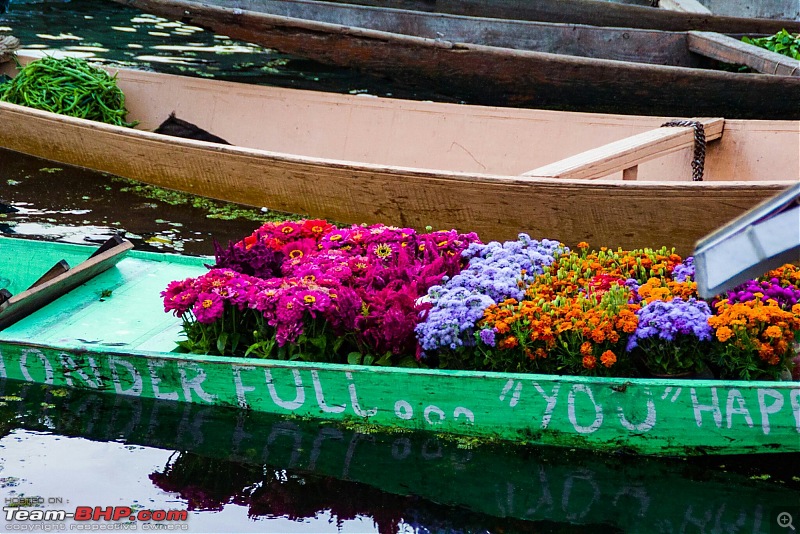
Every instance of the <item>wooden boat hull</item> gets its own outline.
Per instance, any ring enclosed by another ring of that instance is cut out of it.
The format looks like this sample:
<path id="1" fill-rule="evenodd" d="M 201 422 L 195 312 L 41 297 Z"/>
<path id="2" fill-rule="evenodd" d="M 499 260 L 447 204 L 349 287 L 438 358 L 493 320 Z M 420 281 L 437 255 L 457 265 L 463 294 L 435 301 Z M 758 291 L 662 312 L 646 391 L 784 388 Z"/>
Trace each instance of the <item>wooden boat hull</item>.
<path id="1" fill-rule="evenodd" d="M 636 30 L 602 29 L 606 34 L 595 46 L 600 58 L 541 52 L 535 42 L 532 49 L 528 35 L 540 33 L 548 24 L 511 21 L 486 21 L 405 11 L 300 1 L 276 2 L 271 1 L 210 4 L 177 0 L 118 0 L 124 3 L 165 17 L 208 28 L 225 35 L 333 65 L 356 68 L 428 88 L 435 88 L 472 103 L 645 115 L 722 116 L 729 118 L 800 119 L 800 77 L 736 73 L 658 64 L 663 60 L 653 59 L 651 63 L 634 63 L 633 51 L 622 61 L 602 59 L 605 47 L 621 46 Z M 648 47 L 658 48 L 667 37 L 651 31 L 652 37 L 639 47 L 639 53 L 648 58 Z M 575 39 L 581 27 L 564 25 L 564 40 Z M 470 35 L 470 26 L 480 24 L 491 26 L 479 35 Z M 235 8 L 252 6 L 253 12 Z M 485 46 L 487 40 L 502 46 Z M 505 40 L 494 37 L 509 34 Z M 690 56 L 684 46 L 683 55 Z"/>
<path id="2" fill-rule="evenodd" d="M 203 258 L 179 258 L 133 251 L 110 270 L 0 332 L 0 378 L 84 389 L 129 396 L 236 408 L 299 417 L 304 417 L 548 445 L 655 455 L 674 455 L 800 452 L 800 382 L 734 382 L 676 379 L 612 379 L 564 376 L 408 369 L 186 355 L 172 352 L 180 329 L 179 319 L 158 311 L 161 305 L 158 293 L 169 281 L 202 272 Z M 54 257 L 79 254 L 88 247 L 59 244 L 39 244 L 4 238 L 0 242 L 3 252 L 46 264 Z"/>
<path id="3" fill-rule="evenodd" d="M 582 0 L 392 0 L 391 7 L 413 10 L 428 11 L 478 17 L 493 17 L 511 19 L 632 28 L 645 28 L 672 31 L 703 30 L 727 33 L 775 33 L 784 28 L 796 31 L 800 22 L 800 10 L 792 0 L 779 0 L 754 2 L 747 0 L 702 0 L 703 4 L 711 10 L 712 15 L 651 8 L 651 0 L 614 1 Z M 347 3 L 375 6 L 387 6 L 387 2 L 380 0 L 352 0 Z M 237 0 L 243 2 L 259 0 Z"/>
<path id="4" fill-rule="evenodd" d="M 726 121 L 722 138 L 707 145 L 705 182 L 690 182 L 690 149 L 641 164 L 638 181 L 539 178 L 521 175 L 528 170 L 608 142 L 659 127 L 664 118 L 591 115 L 425 103 L 277 89 L 119 69 L 118 80 L 127 97 L 130 118 L 142 121 L 139 128 L 155 128 L 172 112 L 238 145 L 227 146 L 170 137 L 73 118 L 0 102 L 0 146 L 24 153 L 209 197 L 344 222 L 394 224 L 399 226 L 450 228 L 477 232 L 484 240 L 513 238 L 523 230 L 538 238 L 558 239 L 572 245 L 584 240 L 599 246 L 630 248 L 671 244 L 682 254 L 690 254 L 695 241 L 765 199 L 785 189 L 800 177 L 796 149 L 800 135 L 797 121 Z"/>
<path id="5" fill-rule="evenodd" d="M 176 479 L 170 491 L 181 493 L 180 482 L 196 488 L 226 472 L 226 486 L 241 496 L 263 479 L 249 478 L 252 473 L 263 472 L 265 487 L 276 471 L 289 477 L 323 476 L 337 479 L 327 488 L 342 495 L 352 495 L 354 484 L 367 486 L 353 498 L 367 509 L 397 509 L 407 494 L 443 505 L 454 506 L 495 517 L 586 525 L 606 524 L 627 532 L 649 534 L 655 524 L 676 530 L 688 518 L 714 517 L 722 524 L 738 524 L 747 532 L 763 525 L 770 509 L 789 509 L 796 504 L 796 492 L 773 481 L 754 480 L 741 474 L 720 472 L 716 466 L 707 468 L 679 459 L 640 458 L 633 462 L 623 456 L 539 448 L 485 446 L 473 440 L 460 440 L 423 433 L 382 433 L 356 425 L 351 428 L 254 412 L 233 416 L 225 409 L 71 390 L 54 392 L 34 384 L 8 381 L 0 384 L 0 395 L 18 397 L 23 402 L 8 402 L 4 410 L 13 426 L 32 431 L 179 451 L 163 469 L 191 466 L 194 476 Z M 296 512 L 307 513 L 308 486 L 298 486 L 295 496 L 303 503 Z M 282 500 L 283 511 L 291 513 L 293 500 Z"/>

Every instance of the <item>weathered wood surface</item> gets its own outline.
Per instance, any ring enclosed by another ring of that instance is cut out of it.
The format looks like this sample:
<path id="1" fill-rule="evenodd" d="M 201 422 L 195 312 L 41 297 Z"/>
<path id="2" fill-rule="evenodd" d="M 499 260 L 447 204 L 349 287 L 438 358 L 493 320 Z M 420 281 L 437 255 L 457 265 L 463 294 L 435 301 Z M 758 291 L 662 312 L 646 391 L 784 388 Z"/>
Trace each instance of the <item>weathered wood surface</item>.
<path id="1" fill-rule="evenodd" d="M 51 390 L 26 383 L 7 381 L 0 395 L 24 398 L 24 403 L 9 403 L 5 408 L 14 427 L 100 441 L 180 451 L 198 468 L 221 460 L 262 467 L 268 478 L 276 470 L 325 476 L 369 487 L 364 495 L 408 495 L 497 517 L 512 517 L 525 520 L 590 525 L 601 524 L 633 534 L 651 534 L 651 525 L 659 524 L 668 532 L 677 532 L 690 517 L 700 525 L 714 523 L 739 526 L 744 532 L 758 531 L 766 509 L 794 507 L 797 492 L 774 481 L 754 480 L 729 468 L 725 472 L 697 461 L 689 470 L 684 459 L 637 458 L 636 462 L 625 456 L 536 448 L 483 445 L 470 440 L 468 450 L 461 441 L 420 433 L 387 433 L 348 428 L 252 412 L 233 418 L 229 410 L 72 390 L 61 391 L 59 396 L 51 395 Z M 248 478 L 241 486 L 251 487 L 256 480 Z M 24 409 L 47 404 L 48 410 Z"/>
<path id="2" fill-rule="evenodd" d="M 744 18 L 755 18 L 778 19 L 797 22 L 800 18 L 800 4 L 795 0 L 761 0 L 757 1 L 749 0 L 701 0 L 703 4 L 714 14 L 733 16 Z"/>
<path id="3" fill-rule="evenodd" d="M 711 15 L 712 13 L 708 8 L 697 0 L 659 0 L 659 4 L 658 7 L 674 11 L 688 13 L 707 15 Z"/>
<path id="4" fill-rule="evenodd" d="M 555 54 L 553 45 L 542 51 L 499 47 L 450 39 L 445 31 L 443 39 L 417 36 L 416 27 L 392 23 L 398 12 L 384 11 L 385 18 L 379 19 L 376 11 L 369 17 L 351 18 L 358 6 L 339 6 L 338 11 L 329 10 L 324 22 L 220 6 L 229 4 L 218 0 L 216 4 L 166 0 L 117 0 L 143 10 L 198 26 L 210 28 L 219 33 L 332 65 L 355 68 L 436 89 L 471 102 L 530 107 L 639 114 L 689 116 L 696 115 L 732 118 L 791 119 L 800 118 L 800 80 L 791 77 L 736 73 Z M 263 5 L 320 6 L 312 1 L 287 3 L 267 3 Z M 313 12 L 304 8 L 307 17 L 320 16 L 320 10 Z M 625 39 L 626 31 L 615 30 L 615 34 Z"/>
<path id="5" fill-rule="evenodd" d="M 716 60 L 735 65 L 744 65 L 760 73 L 788 76 L 800 76 L 800 61 L 741 41 L 724 35 L 712 32 L 704 32 L 690 31 L 687 37 L 688 46 L 691 51 Z"/>
<path id="6" fill-rule="evenodd" d="M 121 70 L 117 76 L 135 120 L 142 120 L 142 127 L 156 127 L 170 111 L 241 146 L 226 147 L 111 126 L 0 103 L 0 145 L 13 150 L 214 198 L 347 222 L 368 222 L 477 231 L 484 240 L 513 238 L 520 230 L 572 244 L 582 241 L 607 247 L 676 246 L 680 254 L 690 253 L 696 240 L 798 180 L 800 169 L 794 150 L 800 137 L 796 121 L 726 121 L 725 137 L 708 146 L 705 182 L 690 184 L 688 154 L 676 153 L 642 165 L 637 182 L 562 180 L 517 176 L 523 172 L 595 147 L 658 127 L 665 118 L 606 116 L 439 104 L 305 92 Z"/>
<path id="7" fill-rule="evenodd" d="M 63 259 L 58 262 L 31 285 L 28 289 L 32 289 L 49 281 L 56 277 L 61 275 L 69 271 L 70 267 L 69 263 Z"/>
<path id="8" fill-rule="evenodd" d="M 527 172 L 521 175 L 526 176 L 580 179 L 597 179 L 606 177 L 613 173 L 624 171 L 656 158 L 687 148 L 693 149 L 695 145 L 694 127 L 663 127 L 602 146 Z M 716 140 L 723 135 L 724 119 L 698 119 L 704 126 L 706 143 Z"/>
<path id="9" fill-rule="evenodd" d="M 69 265 L 60 261 L 40 278 L 27 290 L 12 296 L 0 311 L 0 329 L 11 325 L 60 297 L 94 277 L 115 265 L 133 245 L 127 240 L 102 253 L 92 257 L 78 265 L 73 269 L 69 269 Z"/>
<path id="10" fill-rule="evenodd" d="M 567 23 L 629 28 L 644 28 L 675 31 L 702 30 L 729 33 L 772 34 L 784 28 L 796 31 L 800 28 L 798 17 L 800 10 L 792 0 L 767 0 L 756 2 L 745 0 L 704 0 L 704 4 L 710 7 L 713 15 L 679 12 L 650 7 L 650 2 L 614 2 L 591 0 L 390 0 L 353 0 L 346 3 L 480 17 Z M 230 6 L 246 9 L 251 5 L 257 5 L 264 0 L 224 0 Z M 212 0 L 217 4 L 223 0 Z M 114 0 L 124 2 L 130 0 Z"/>
<path id="11" fill-rule="evenodd" d="M 12 36 L 7 35 L 5 36 L 0 36 L 0 63 L 2 63 L 10 60 L 14 52 L 19 48 L 20 44 L 19 40 Z"/>

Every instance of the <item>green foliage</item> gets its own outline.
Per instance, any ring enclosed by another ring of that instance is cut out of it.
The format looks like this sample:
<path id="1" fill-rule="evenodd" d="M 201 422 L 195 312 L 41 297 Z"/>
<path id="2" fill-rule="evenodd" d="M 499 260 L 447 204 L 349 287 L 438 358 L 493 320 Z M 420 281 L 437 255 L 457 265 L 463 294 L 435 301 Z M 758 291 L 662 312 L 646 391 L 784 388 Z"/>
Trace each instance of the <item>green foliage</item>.
<path id="1" fill-rule="evenodd" d="M 791 34 L 785 28 L 773 36 L 758 38 L 751 38 L 746 36 L 742 38 L 743 42 L 769 50 L 789 57 L 795 59 L 800 60 L 800 34 Z"/>
<path id="2" fill-rule="evenodd" d="M 299 220 L 302 216 L 281 212 L 271 211 L 263 212 L 254 208 L 249 208 L 177 191 L 170 190 L 151 185 L 141 183 L 123 178 L 114 177 L 113 181 L 127 184 L 119 190 L 123 192 L 129 192 L 141 197 L 162 202 L 171 205 L 188 205 L 207 212 L 206 217 L 211 219 L 230 220 L 238 219 L 259 222 L 294 220 Z"/>
<path id="3" fill-rule="evenodd" d="M 72 57 L 60 59 L 48 56 L 23 67 L 18 63 L 19 72 L 15 77 L 0 85 L 0 100 L 15 104 L 51 112 L 120 126 L 133 127 L 136 123 L 128 123 L 125 119 L 127 114 L 124 95 L 117 85 L 116 79 L 104 71 L 89 64 L 86 60 Z"/>

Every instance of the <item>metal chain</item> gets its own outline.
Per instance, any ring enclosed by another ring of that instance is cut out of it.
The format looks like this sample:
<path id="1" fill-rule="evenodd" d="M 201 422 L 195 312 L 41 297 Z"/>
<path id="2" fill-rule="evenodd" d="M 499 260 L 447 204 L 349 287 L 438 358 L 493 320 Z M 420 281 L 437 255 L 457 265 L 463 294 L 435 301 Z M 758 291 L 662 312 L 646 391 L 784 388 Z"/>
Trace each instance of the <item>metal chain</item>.
<path id="1" fill-rule="evenodd" d="M 703 181 L 706 147 L 706 139 L 703 125 L 700 121 L 686 120 L 672 120 L 662 124 L 662 127 L 694 127 L 694 155 L 691 163 L 693 171 L 692 176 L 692 181 Z"/>

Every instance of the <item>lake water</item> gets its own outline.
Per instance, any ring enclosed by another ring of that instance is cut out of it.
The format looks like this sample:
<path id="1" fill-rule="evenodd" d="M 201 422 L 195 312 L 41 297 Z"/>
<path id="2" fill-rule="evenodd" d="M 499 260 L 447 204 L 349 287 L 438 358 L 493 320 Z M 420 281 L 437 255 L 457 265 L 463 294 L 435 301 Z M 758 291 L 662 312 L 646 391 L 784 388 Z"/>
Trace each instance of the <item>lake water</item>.
<path id="1" fill-rule="evenodd" d="M 390 533 L 639 532 L 785 532 L 776 523 L 777 514 L 789 510 L 800 524 L 800 455 L 657 460 L 508 445 L 477 445 L 430 435 L 373 433 L 364 428 L 348 428 L 236 411 L 107 396 L 0 381 L 0 496 L 6 504 L 32 503 L 43 510 L 117 506 L 140 510 L 186 510 L 187 520 L 168 523 L 189 532 Z M 164 72 L 312 89 L 431 99 L 442 98 L 346 70 L 331 69 L 98 0 L 15 2 L 10 12 L 0 16 L 0 34 L 16 34 L 27 49 L 58 50 Z M 212 254 L 214 238 L 223 243 L 249 233 L 266 214 L 258 210 L 245 213 L 238 206 L 214 206 L 189 198 L 172 198 L 129 182 L 0 150 L 0 198 L 19 211 L 0 216 L 0 233 L 73 242 L 100 242 L 115 232 L 123 232 L 141 249 L 197 254 Z M 14 527 L 3 514 L 0 518 L 4 531 Z M 148 523 L 123 525 L 145 531 Z"/>

